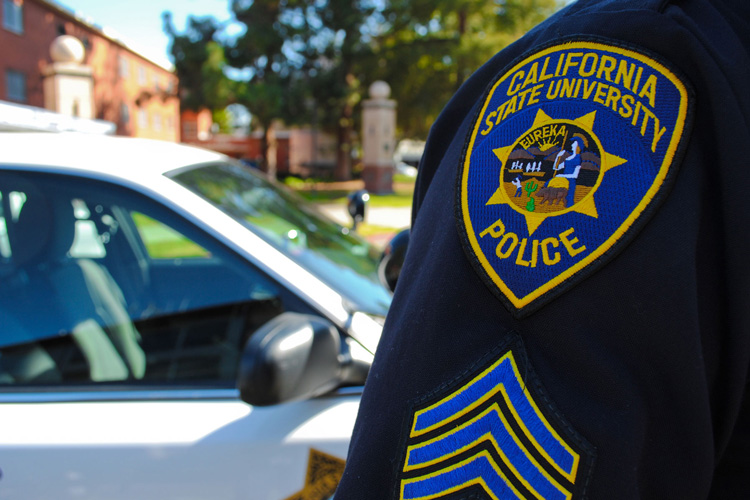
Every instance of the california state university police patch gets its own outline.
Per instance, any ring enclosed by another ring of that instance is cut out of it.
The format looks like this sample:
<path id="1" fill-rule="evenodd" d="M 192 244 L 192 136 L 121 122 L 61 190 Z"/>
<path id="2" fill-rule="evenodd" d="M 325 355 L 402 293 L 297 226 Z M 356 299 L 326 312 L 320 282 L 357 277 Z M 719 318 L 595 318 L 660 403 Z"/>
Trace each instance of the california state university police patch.
<path id="1" fill-rule="evenodd" d="M 486 93 L 468 138 L 460 171 L 458 194 L 459 224 L 467 253 L 481 276 L 516 316 L 523 316 L 548 302 L 612 257 L 637 232 L 671 183 L 693 102 L 687 85 L 673 71 L 645 52 L 597 40 L 571 40 L 536 51 L 502 73 Z"/>

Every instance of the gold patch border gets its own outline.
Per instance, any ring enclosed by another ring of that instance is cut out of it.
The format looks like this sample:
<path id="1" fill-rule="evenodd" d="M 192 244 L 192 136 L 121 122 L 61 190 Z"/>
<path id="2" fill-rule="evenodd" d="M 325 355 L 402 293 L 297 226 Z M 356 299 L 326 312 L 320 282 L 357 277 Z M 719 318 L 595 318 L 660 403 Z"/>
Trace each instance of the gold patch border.
<path id="1" fill-rule="evenodd" d="M 669 69 L 659 62 L 634 50 L 599 42 L 585 41 L 571 41 L 551 46 L 524 59 L 507 71 L 491 88 L 477 117 L 466 152 L 462 168 L 461 191 L 461 208 L 464 227 L 474 255 L 478 259 L 487 275 L 513 306 L 520 310 L 559 286 L 593 263 L 613 247 L 638 219 L 660 190 L 675 156 L 686 125 L 688 106 L 688 90 L 684 83 Z M 469 215 L 467 194 L 469 166 L 475 142 L 489 103 L 497 88 L 518 70 L 534 61 L 552 53 L 571 49 L 582 49 L 601 50 L 616 53 L 640 61 L 668 78 L 675 86 L 680 94 L 680 106 L 674 131 L 671 136 L 670 143 L 659 170 L 651 186 L 637 206 L 610 237 L 581 261 L 570 267 L 525 296 L 519 298 L 508 288 L 489 262 L 480 247 Z"/>

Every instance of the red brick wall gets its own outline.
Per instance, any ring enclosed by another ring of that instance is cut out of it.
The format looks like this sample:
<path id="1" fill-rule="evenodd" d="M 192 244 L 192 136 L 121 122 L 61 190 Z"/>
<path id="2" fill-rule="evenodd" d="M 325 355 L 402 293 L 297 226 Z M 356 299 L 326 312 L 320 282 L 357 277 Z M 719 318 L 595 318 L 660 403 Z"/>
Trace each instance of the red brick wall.
<path id="1" fill-rule="evenodd" d="M 44 107 L 42 70 L 52 62 L 48 48 L 64 28 L 65 33 L 76 37 L 86 45 L 85 63 L 93 68 L 95 118 L 115 122 L 118 134 L 178 141 L 180 125 L 179 114 L 179 101 L 176 95 L 177 79 L 171 72 L 137 54 L 54 6 L 39 0 L 22 0 L 24 29 L 21 35 L 0 27 L 0 100 L 9 100 L 5 74 L 7 68 L 26 74 L 27 98 L 25 104 L 38 107 Z M 129 70 L 127 78 L 120 77 L 120 57 L 128 60 Z M 139 82 L 138 68 L 142 68 L 146 76 L 146 84 Z M 124 115 L 124 105 L 128 108 L 129 120 Z M 159 83 L 160 91 L 155 90 L 155 78 Z M 171 95 L 164 91 L 171 86 Z"/>

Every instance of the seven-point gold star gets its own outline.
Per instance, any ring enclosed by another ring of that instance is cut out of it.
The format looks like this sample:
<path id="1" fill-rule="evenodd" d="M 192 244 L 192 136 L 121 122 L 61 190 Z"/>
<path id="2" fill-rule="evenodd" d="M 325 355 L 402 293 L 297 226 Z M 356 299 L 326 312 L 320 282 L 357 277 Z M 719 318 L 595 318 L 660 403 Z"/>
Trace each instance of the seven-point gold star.
<path id="1" fill-rule="evenodd" d="M 499 187 L 486 203 L 486 205 L 507 204 L 524 216 L 526 221 L 528 230 L 530 235 L 543 223 L 546 218 L 569 212 L 578 212 L 596 218 L 598 214 L 593 195 L 593 191 L 577 203 L 563 211 L 555 213 L 540 213 L 523 210 L 512 203 L 505 189 L 501 178 Z M 537 114 L 531 128 L 521 136 L 550 122 L 560 123 L 565 122 L 573 124 L 589 132 L 594 137 L 592 130 L 596 116 L 596 111 L 587 114 L 574 120 L 553 119 L 540 109 Z M 599 183 L 608 170 L 623 164 L 628 160 L 606 152 L 602 148 Z M 507 163 L 508 157 L 516 144 L 494 149 L 493 151 L 504 167 Z"/>

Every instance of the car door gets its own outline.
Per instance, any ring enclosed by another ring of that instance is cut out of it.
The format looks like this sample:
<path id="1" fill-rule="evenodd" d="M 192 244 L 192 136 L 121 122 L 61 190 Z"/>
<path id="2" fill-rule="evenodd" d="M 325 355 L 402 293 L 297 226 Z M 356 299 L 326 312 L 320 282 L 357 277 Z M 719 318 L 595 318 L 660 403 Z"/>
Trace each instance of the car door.
<path id="1" fill-rule="evenodd" d="M 0 393 L 0 499 L 23 498 L 157 499 L 246 498 L 276 500 L 291 498 L 324 498 L 332 493 L 341 471 L 358 404 L 357 390 L 312 400 L 256 409 L 238 400 L 235 386 L 238 361 L 246 340 L 265 322 L 286 311 L 317 314 L 309 305 L 211 236 L 142 194 L 108 183 L 70 176 L 16 172 L 2 175 L 0 185 Z"/>

